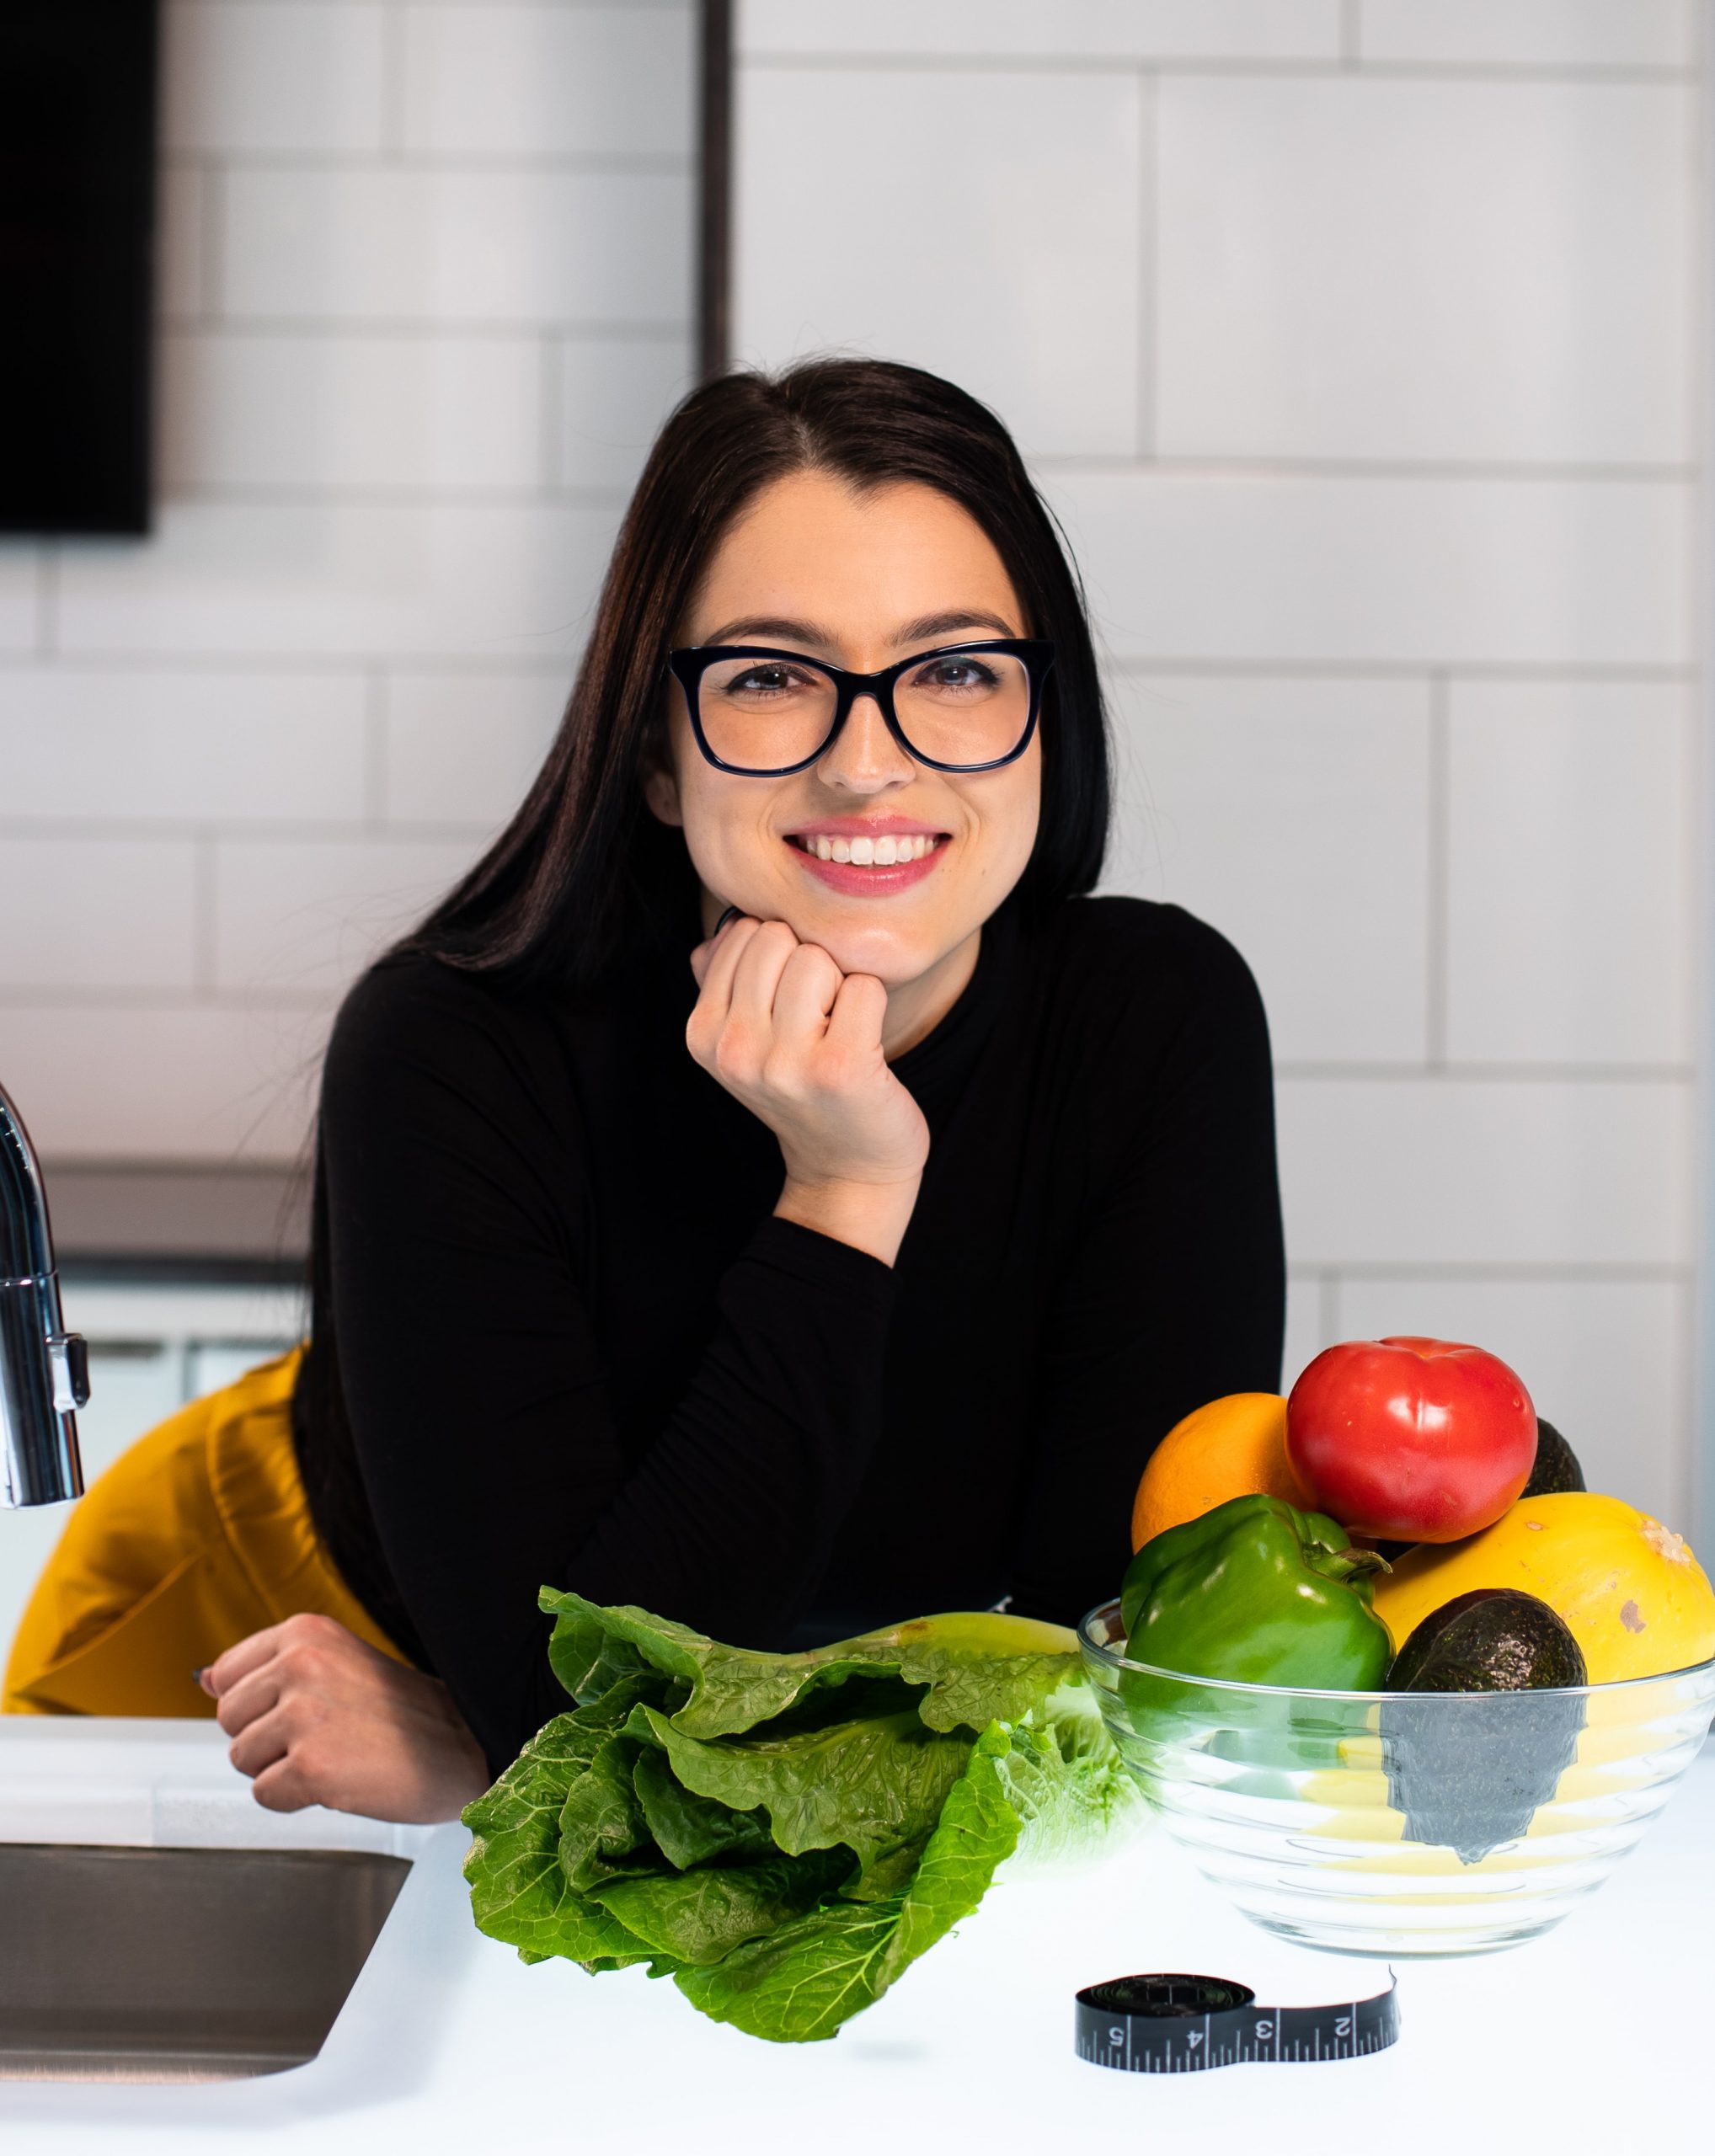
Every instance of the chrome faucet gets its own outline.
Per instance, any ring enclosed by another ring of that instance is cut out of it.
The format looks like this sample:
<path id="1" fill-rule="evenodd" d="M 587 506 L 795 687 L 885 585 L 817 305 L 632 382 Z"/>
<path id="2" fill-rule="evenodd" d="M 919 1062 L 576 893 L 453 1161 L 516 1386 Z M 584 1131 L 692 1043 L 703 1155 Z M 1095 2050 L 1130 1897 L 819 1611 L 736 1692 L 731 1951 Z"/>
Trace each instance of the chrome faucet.
<path id="1" fill-rule="evenodd" d="M 24 1124 L 3 1089 L 0 1089 L 0 1506 L 16 1508 L 61 1502 L 81 1496 L 83 1487 L 75 1414 L 89 1399 L 87 1344 L 81 1336 L 65 1331 L 47 1209 L 40 1173 Z"/>

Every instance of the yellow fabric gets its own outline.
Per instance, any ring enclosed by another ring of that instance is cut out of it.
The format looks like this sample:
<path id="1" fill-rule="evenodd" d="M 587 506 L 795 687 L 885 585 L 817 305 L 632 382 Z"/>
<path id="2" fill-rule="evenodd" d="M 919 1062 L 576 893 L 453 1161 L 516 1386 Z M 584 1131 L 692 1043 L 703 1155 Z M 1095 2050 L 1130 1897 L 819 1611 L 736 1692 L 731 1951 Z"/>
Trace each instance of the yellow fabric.
<path id="1" fill-rule="evenodd" d="M 304 1611 L 330 1615 L 377 1649 L 404 1661 L 340 1579 L 312 1524 L 291 1437 L 290 1409 L 302 1349 L 252 1370 L 236 1383 L 192 1404 L 135 1443 L 72 1508 L 66 1529 L 35 1589 L 15 1636 L 0 1697 L 0 1712 L 211 1718 L 216 1707 L 192 1677 L 241 1638 Z"/>

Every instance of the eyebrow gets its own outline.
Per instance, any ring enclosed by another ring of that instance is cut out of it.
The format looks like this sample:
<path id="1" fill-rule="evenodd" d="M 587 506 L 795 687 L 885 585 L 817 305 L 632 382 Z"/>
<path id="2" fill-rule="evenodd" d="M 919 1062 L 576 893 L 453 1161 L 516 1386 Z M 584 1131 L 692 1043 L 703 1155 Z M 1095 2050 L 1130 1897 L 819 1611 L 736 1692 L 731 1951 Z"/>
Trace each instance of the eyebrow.
<path id="1" fill-rule="evenodd" d="M 832 648 L 839 640 L 831 629 L 814 622 L 774 616 L 755 616 L 740 617 L 724 624 L 703 640 L 705 645 L 747 642 L 766 638 L 815 647 Z M 967 631 L 986 631 L 1007 638 L 1019 633 L 996 612 L 980 610 L 954 609 L 922 616 L 900 626 L 892 640 L 897 647 Z"/>

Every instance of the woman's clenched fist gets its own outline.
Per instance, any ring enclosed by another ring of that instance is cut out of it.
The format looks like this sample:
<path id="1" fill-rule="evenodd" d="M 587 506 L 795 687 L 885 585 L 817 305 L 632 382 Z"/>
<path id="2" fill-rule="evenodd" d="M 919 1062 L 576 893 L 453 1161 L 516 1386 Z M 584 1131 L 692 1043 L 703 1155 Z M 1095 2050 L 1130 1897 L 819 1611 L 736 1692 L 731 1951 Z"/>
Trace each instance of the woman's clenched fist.
<path id="1" fill-rule="evenodd" d="M 776 1214 L 893 1262 L 915 1203 L 930 1142 L 927 1124 L 915 1099 L 889 1068 L 881 1043 L 887 990 L 872 974 L 843 974 L 825 949 L 800 941 L 787 923 L 738 917 L 692 953 L 692 964 L 701 991 L 686 1031 L 692 1058 L 774 1132 L 782 1150 L 786 1179 Z"/>

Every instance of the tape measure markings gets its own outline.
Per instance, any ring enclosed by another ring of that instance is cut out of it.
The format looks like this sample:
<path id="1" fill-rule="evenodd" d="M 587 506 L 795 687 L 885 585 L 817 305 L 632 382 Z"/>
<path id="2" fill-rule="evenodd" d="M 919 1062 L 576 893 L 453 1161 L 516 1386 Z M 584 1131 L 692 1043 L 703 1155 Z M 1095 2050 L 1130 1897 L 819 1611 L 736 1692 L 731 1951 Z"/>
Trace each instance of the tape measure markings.
<path id="1" fill-rule="evenodd" d="M 1370 1999 L 1317 2006 L 1259 2006 L 1249 1988 L 1224 1978 L 1165 1972 L 1118 1978 L 1084 1988 L 1077 1994 L 1075 2049 L 1086 2062 L 1131 2073 L 1187 2073 L 1242 2063 L 1316 2063 L 1372 2054 L 1397 2040 L 1399 2024 L 1395 1983 Z"/>

